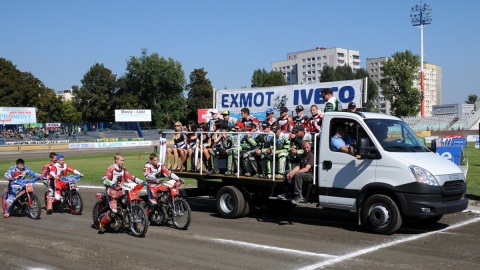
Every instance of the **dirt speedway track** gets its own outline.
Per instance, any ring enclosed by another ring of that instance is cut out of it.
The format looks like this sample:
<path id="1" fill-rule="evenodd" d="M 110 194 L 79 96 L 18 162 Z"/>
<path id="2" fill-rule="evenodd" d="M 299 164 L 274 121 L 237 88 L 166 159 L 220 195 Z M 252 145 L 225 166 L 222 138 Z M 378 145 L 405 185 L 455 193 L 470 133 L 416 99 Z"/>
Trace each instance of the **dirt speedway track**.
<path id="1" fill-rule="evenodd" d="M 83 187 L 80 182 L 79 190 L 85 203 L 83 215 L 78 216 L 57 212 L 52 215 L 46 215 L 43 198 L 41 220 L 33 220 L 26 217 L 12 217 L 0 220 L 0 269 L 263 269 L 440 269 L 478 269 L 480 265 L 480 210 L 472 208 L 467 212 L 444 216 L 437 224 L 428 226 L 404 225 L 395 235 L 385 236 L 366 233 L 359 225 L 355 214 L 335 211 L 321 210 L 312 205 L 298 207 L 289 213 L 273 215 L 268 213 L 263 207 L 255 210 L 250 217 L 235 219 L 222 219 L 216 213 L 215 201 L 207 198 L 187 198 L 193 210 L 191 224 L 188 230 L 182 231 L 172 227 L 149 226 L 146 238 L 137 238 L 126 233 L 107 233 L 98 236 L 96 229 L 92 228 L 92 209 L 95 202 L 94 193 L 102 191 L 102 188 Z M 46 159 L 47 153 L 28 152 L 19 156 L 32 158 L 38 156 Z M 44 185 L 37 184 L 34 192 L 42 198 L 45 191 Z M 0 154 L 1 159 L 16 160 L 18 154 Z M 6 188 L 6 181 L 0 181 L 0 190 Z M 68 155 L 81 154 L 81 151 L 71 151 Z M 109 149 L 112 154 L 119 149 Z"/>

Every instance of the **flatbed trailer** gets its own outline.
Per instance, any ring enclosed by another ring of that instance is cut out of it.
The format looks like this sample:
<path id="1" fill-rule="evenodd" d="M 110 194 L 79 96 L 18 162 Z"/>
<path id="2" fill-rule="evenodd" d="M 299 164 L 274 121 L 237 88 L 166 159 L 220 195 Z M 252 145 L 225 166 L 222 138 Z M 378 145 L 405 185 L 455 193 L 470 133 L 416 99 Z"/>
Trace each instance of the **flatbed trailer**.
<path id="1" fill-rule="evenodd" d="M 317 207 L 357 212 L 359 223 L 369 231 L 380 234 L 391 234 L 399 229 L 404 220 L 420 220 L 424 223 L 434 223 L 441 219 L 443 215 L 463 211 L 469 206 L 466 194 L 466 178 L 461 168 L 452 162 L 434 153 L 423 144 L 407 124 L 397 117 L 371 113 L 328 112 L 324 114 L 322 122 L 322 133 L 312 141 L 315 160 L 312 183 L 304 184 L 304 203 L 316 203 Z M 277 211 L 288 211 L 296 206 L 289 200 L 278 199 L 277 195 L 285 192 L 282 180 L 247 177 L 235 175 L 213 174 L 208 175 L 202 172 L 174 172 L 181 177 L 197 179 L 197 187 L 184 189 L 187 196 L 208 196 L 216 199 L 217 209 L 220 215 L 226 218 L 236 218 L 248 215 L 253 207 L 266 204 L 268 208 Z M 335 151 L 330 145 L 338 125 L 347 125 L 352 128 L 351 132 L 356 142 L 354 155 Z"/>

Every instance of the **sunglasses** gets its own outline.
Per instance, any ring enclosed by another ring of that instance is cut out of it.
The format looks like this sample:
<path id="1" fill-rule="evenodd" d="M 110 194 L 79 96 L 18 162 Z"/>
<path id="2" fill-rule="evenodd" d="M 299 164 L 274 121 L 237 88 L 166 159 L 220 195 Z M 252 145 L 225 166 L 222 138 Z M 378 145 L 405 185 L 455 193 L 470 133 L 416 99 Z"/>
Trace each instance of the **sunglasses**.
<path id="1" fill-rule="evenodd" d="M 175 125 L 175 127 L 180 127 L 182 125 Z"/>

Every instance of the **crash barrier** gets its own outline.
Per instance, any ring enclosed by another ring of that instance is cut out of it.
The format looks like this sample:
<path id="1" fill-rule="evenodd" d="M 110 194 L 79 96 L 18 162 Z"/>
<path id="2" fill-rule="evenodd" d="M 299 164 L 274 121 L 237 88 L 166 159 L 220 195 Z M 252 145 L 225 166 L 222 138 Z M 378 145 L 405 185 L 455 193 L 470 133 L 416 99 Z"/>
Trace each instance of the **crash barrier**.
<path id="1" fill-rule="evenodd" d="M 0 146 L 0 151 L 3 152 L 12 152 L 33 151 L 53 151 L 69 149 L 68 144 L 40 144 L 36 145 L 10 145 Z"/>

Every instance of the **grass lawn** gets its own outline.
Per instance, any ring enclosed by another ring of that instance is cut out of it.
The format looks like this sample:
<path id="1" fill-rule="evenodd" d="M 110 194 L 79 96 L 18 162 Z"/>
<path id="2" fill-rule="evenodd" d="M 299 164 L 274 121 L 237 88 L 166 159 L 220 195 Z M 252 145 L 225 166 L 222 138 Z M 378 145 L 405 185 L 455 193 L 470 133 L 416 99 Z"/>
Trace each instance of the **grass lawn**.
<path id="1" fill-rule="evenodd" d="M 112 154 L 101 154 L 97 155 L 73 156 L 66 156 L 66 163 L 86 175 L 81 181 L 87 183 L 100 185 L 103 176 L 107 167 L 114 163 L 113 156 Z M 467 194 L 470 199 L 480 200 L 480 149 L 476 148 L 474 142 L 469 142 L 468 147 L 464 149 L 464 153 L 468 158 L 469 167 L 467 175 Z M 140 157 L 138 157 L 138 152 L 125 153 L 125 166 L 129 172 L 143 180 L 143 167 L 148 160 L 150 152 L 146 152 L 140 153 Z M 38 159 L 27 159 L 26 162 L 29 167 L 36 172 L 41 172 L 41 170 L 48 160 L 44 158 Z M 14 161 L 4 161 L 0 162 L 0 172 L 5 172 L 9 167 L 13 165 Z M 185 179 L 188 184 L 196 184 L 195 179 Z"/>
<path id="2" fill-rule="evenodd" d="M 467 194 L 470 199 L 480 200 L 480 149 L 475 147 L 475 142 L 469 142 L 468 147 L 464 149 L 464 153 L 468 158 L 468 164 L 469 166 L 467 174 Z"/>

